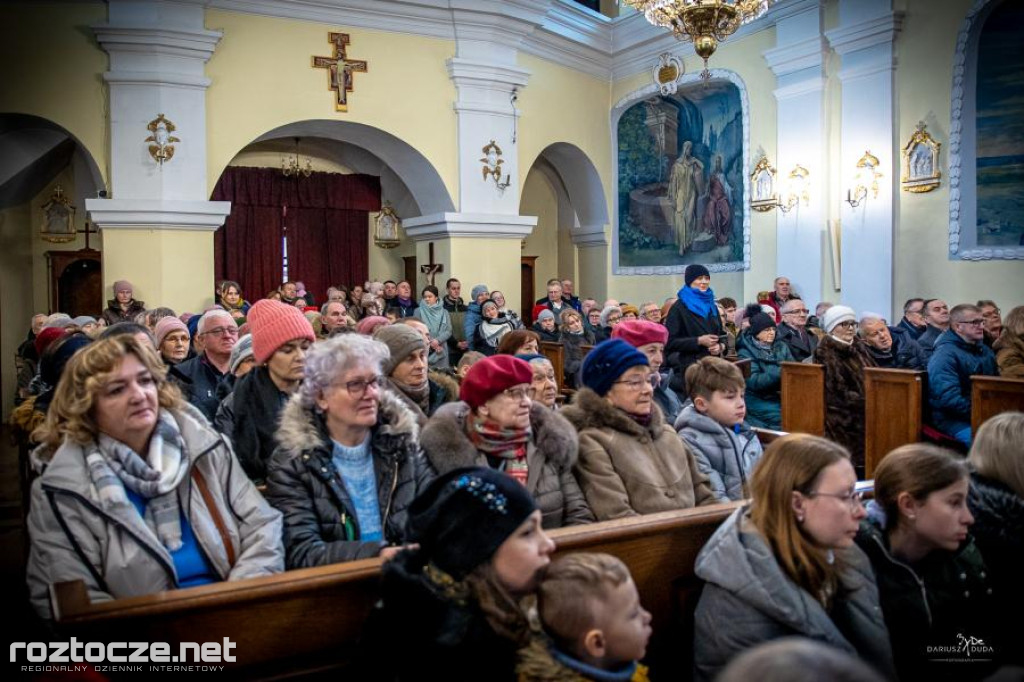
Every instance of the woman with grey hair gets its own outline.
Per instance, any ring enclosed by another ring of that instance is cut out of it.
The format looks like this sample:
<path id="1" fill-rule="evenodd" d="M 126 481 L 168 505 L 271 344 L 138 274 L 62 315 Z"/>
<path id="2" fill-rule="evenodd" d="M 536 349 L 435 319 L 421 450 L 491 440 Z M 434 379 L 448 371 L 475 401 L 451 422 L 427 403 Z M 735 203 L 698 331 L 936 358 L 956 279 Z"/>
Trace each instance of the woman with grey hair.
<path id="1" fill-rule="evenodd" d="M 304 380 L 283 409 L 276 437 L 278 447 L 268 463 L 267 500 L 285 514 L 284 540 L 288 568 L 309 567 L 378 556 L 388 559 L 403 547 L 408 506 L 436 475 L 419 448 L 419 428 L 414 414 L 395 394 L 381 386 L 382 365 L 390 358 L 387 345 L 363 335 L 347 334 L 316 343 L 306 356 Z"/>

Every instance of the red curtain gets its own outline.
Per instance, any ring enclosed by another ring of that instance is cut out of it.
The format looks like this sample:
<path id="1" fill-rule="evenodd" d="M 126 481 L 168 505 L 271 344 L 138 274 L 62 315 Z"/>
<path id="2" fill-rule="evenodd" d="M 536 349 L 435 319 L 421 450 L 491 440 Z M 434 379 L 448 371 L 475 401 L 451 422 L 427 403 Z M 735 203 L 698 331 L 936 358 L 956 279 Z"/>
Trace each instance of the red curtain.
<path id="1" fill-rule="evenodd" d="M 319 301 L 323 300 L 327 288 L 334 284 L 351 284 L 365 281 L 368 276 L 368 213 L 381 209 L 379 177 L 356 174 L 313 173 L 310 177 L 284 177 L 279 170 L 266 168 L 228 167 L 213 191 L 212 200 L 232 201 L 232 210 L 224 225 L 215 235 L 215 273 L 217 280 L 229 279 L 238 281 L 251 302 L 280 285 L 283 260 L 283 238 L 287 226 L 290 278 L 303 282 Z"/>

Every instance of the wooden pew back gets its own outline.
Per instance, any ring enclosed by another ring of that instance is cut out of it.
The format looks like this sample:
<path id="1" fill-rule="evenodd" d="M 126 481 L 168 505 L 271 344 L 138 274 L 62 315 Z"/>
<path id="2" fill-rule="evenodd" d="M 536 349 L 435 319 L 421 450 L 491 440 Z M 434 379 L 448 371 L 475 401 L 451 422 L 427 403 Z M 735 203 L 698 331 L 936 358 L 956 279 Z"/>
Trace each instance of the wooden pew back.
<path id="1" fill-rule="evenodd" d="M 202 586 L 91 605 L 81 581 L 54 585 L 51 593 L 60 632 L 94 642 L 123 641 L 168 641 L 174 654 L 178 642 L 219 642 L 227 636 L 236 644 L 237 663 L 227 665 L 235 678 L 264 679 L 281 675 L 306 676 L 344 668 L 350 663 L 364 622 L 379 594 L 380 560 L 373 559 L 299 570 L 274 576 Z M 700 586 L 693 572 L 697 553 L 721 522 L 739 505 L 733 503 L 561 529 L 551 532 L 560 553 L 583 551 L 604 552 L 618 556 L 629 566 L 645 607 L 651 611 L 658 644 L 652 644 L 651 657 L 662 667 L 688 671 L 692 634 L 686 623 L 691 621 Z"/>
<path id="2" fill-rule="evenodd" d="M 916 371 L 880 368 L 865 368 L 865 476 L 871 478 L 876 467 L 889 452 L 900 446 L 920 441 L 923 422 L 923 381 L 925 373 Z"/>
<path id="3" fill-rule="evenodd" d="M 550 360 L 554 370 L 558 391 L 560 393 L 564 392 L 565 386 L 564 375 L 565 353 L 563 344 L 555 342 L 545 341 L 540 342 L 540 353 Z"/>
<path id="4" fill-rule="evenodd" d="M 1000 413 L 1008 411 L 1017 411 L 1024 412 L 1024 380 L 978 375 L 972 376 L 971 417 L 972 434 L 977 434 L 978 430 L 986 420 Z"/>
<path id="5" fill-rule="evenodd" d="M 789 362 L 782 362 L 781 367 L 781 421 L 782 431 L 791 433 L 796 432 L 808 433 L 813 435 L 824 436 L 825 430 L 825 408 L 824 365 Z"/>

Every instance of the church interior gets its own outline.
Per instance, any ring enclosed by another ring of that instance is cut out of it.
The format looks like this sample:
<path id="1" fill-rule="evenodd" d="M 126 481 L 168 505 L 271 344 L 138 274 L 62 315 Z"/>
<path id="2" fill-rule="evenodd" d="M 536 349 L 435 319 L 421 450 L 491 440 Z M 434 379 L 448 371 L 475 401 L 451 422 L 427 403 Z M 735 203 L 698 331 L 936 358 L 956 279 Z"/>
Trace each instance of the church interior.
<path id="1" fill-rule="evenodd" d="M 552 278 L 573 280 L 576 296 L 658 306 L 677 295 L 689 264 L 707 267 L 715 296 L 753 303 L 784 276 L 811 310 L 825 301 L 898 323 L 908 298 L 941 299 L 953 305 L 992 300 L 1006 311 L 1024 302 L 1024 12 L 1016 0 L 763 0 L 757 14 L 701 48 L 635 9 L 640 0 L 36 0 L 0 4 L 0 402 L 5 419 L 15 405 L 15 356 L 35 313 L 100 316 L 118 281 L 132 282 L 135 300 L 199 314 L 215 303 L 221 280 L 238 280 L 253 303 L 286 280 L 304 280 L 320 304 L 328 286 L 407 280 L 417 298 L 424 286 L 458 277 L 465 298 L 478 282 L 503 292 L 509 308 L 527 320 Z M 333 594 L 349 599 L 360 582 L 332 584 Z"/>

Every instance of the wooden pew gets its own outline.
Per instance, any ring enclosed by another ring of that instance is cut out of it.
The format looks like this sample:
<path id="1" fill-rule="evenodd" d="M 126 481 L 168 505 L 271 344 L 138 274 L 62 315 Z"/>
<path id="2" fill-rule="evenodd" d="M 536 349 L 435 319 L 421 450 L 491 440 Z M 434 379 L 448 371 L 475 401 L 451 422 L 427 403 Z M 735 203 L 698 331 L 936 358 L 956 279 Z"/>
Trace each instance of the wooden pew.
<path id="1" fill-rule="evenodd" d="M 179 642 L 221 642 L 226 637 L 235 643 L 236 663 L 225 663 L 233 679 L 266 679 L 283 676 L 307 677 L 342 672 L 351 662 L 363 623 L 379 595 L 380 560 L 372 559 L 293 571 L 274 576 L 215 584 L 95 604 L 90 604 L 82 581 L 53 585 L 50 596 L 60 634 L 94 642 L 125 641 L 168 642 L 176 654 Z M 625 519 L 552 531 L 559 553 L 584 551 L 605 552 L 618 556 L 629 566 L 645 607 L 652 612 L 656 637 L 649 650 L 649 659 L 679 676 L 689 673 L 692 616 L 700 586 L 693 573 L 697 553 L 716 528 L 739 504 L 734 503 Z"/>
<path id="2" fill-rule="evenodd" d="M 782 362 L 781 367 L 781 419 L 782 431 L 791 433 L 796 432 L 808 433 L 813 435 L 824 436 L 825 430 L 825 411 L 824 367 L 822 365 L 791 362 Z"/>
<path id="3" fill-rule="evenodd" d="M 865 477 L 871 477 L 884 456 L 897 447 L 921 440 L 924 404 L 923 389 L 924 372 L 881 368 L 865 368 Z"/>
<path id="4" fill-rule="evenodd" d="M 985 421 L 1001 412 L 1014 411 L 1024 412 L 1024 380 L 977 375 L 971 377 L 972 386 L 971 399 L 971 420 L 972 434 L 977 434 L 978 430 Z"/>
<path id="5" fill-rule="evenodd" d="M 564 373 L 565 353 L 563 344 L 558 342 L 542 341 L 540 344 L 540 353 L 550 360 L 554 370 L 558 391 L 561 394 L 565 391 Z"/>
<path id="6" fill-rule="evenodd" d="M 757 427 L 753 427 L 753 431 L 761 444 L 762 448 L 766 448 L 771 443 L 789 434 L 786 432 L 773 430 Z"/>

